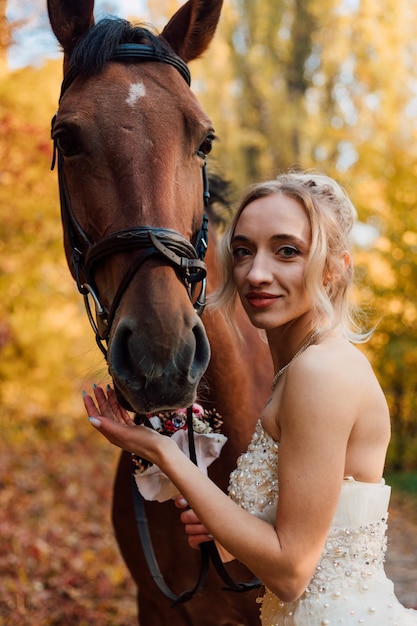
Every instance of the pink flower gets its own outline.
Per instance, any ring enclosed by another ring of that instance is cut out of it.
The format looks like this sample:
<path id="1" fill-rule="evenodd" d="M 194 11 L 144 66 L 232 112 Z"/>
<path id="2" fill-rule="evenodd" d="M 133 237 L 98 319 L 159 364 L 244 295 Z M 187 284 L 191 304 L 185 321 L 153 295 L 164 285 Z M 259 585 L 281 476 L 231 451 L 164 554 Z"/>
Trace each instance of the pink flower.
<path id="1" fill-rule="evenodd" d="M 192 409 L 193 413 L 196 417 L 200 417 L 200 418 L 204 416 L 204 410 L 202 406 L 196 403 L 192 405 Z"/>

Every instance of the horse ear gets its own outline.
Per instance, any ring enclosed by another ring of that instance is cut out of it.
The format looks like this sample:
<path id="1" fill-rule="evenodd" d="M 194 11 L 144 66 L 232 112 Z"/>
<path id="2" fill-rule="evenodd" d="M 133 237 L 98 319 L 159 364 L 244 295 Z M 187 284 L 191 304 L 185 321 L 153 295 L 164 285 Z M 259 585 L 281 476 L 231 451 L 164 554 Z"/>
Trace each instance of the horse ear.
<path id="1" fill-rule="evenodd" d="M 94 0 L 47 0 L 49 20 L 53 31 L 58 40 L 62 46 L 66 57 L 70 56 L 79 39 L 83 37 L 90 27 L 94 25 Z"/>
<path id="2" fill-rule="evenodd" d="M 189 1 L 177 11 L 165 27 L 161 34 L 177 54 L 186 62 L 190 61 L 200 56 L 208 47 L 214 35 L 218 23 L 223 2 L 223 0 L 188 0 Z"/>

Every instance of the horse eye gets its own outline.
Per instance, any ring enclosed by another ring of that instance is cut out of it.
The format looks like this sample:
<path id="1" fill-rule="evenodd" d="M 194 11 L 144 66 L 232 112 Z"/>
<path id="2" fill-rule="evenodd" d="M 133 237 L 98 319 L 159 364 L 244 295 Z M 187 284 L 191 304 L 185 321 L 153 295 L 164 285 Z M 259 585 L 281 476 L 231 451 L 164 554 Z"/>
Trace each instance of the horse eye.
<path id="1" fill-rule="evenodd" d="M 67 131 L 62 130 L 62 131 L 56 133 L 54 138 L 59 149 L 64 157 L 72 157 L 78 155 L 82 151 L 82 147 L 81 143 L 77 137 Z"/>
<path id="2" fill-rule="evenodd" d="M 198 153 L 203 153 L 201 154 L 205 156 L 208 155 L 211 151 L 213 146 L 213 142 L 215 138 L 214 134 L 210 133 L 201 144 L 198 150 Z"/>

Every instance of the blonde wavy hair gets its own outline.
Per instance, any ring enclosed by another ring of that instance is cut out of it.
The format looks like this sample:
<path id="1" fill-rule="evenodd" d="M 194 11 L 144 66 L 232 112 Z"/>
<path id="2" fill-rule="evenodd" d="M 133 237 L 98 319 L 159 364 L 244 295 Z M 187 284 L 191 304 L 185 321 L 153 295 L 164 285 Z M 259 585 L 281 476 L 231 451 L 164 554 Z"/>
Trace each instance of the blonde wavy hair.
<path id="1" fill-rule="evenodd" d="M 360 344 L 368 339 L 372 331 L 365 331 L 362 326 L 363 312 L 353 302 L 350 292 L 353 285 L 354 272 L 352 259 L 346 264 L 344 256 L 346 250 L 350 255 L 352 246 L 351 235 L 352 228 L 357 218 L 357 212 L 345 191 L 331 178 L 323 174 L 307 171 L 290 172 L 279 175 L 275 180 L 258 183 L 249 187 L 242 198 L 234 216 L 219 244 L 218 252 L 222 270 L 222 279 L 220 287 L 210 298 L 210 307 L 217 309 L 221 307 L 227 320 L 235 327 L 234 311 L 238 295 L 233 280 L 233 257 L 231 247 L 231 242 L 237 222 L 243 210 L 253 201 L 273 194 L 283 194 L 296 200 L 304 207 L 310 223 L 311 231 L 311 245 L 305 271 L 305 284 L 312 300 L 318 327 L 321 332 L 328 332 L 337 327 L 347 339 Z"/>

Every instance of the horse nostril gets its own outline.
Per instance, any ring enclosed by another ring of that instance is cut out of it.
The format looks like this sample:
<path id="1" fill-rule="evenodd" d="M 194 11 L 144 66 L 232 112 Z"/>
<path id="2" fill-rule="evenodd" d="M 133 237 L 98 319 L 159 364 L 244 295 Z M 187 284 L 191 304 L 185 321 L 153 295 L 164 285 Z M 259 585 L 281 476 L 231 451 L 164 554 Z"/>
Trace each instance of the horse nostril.
<path id="1" fill-rule="evenodd" d="M 194 358 L 191 364 L 189 375 L 190 380 L 199 380 L 207 368 L 210 360 L 211 352 L 206 332 L 200 318 L 197 318 L 196 322 L 192 330 L 195 338 L 195 349 Z"/>
<path id="2" fill-rule="evenodd" d="M 143 325 L 138 326 L 133 318 L 123 318 L 113 330 L 113 335 L 109 344 L 108 356 L 109 370 L 116 386 L 127 401 L 136 406 L 152 405 L 169 407 L 186 406 L 182 402 L 192 402 L 195 397 L 197 387 L 209 363 L 210 357 L 210 348 L 204 326 L 196 314 L 182 319 L 182 324 L 166 333 L 156 333 L 153 342 Z M 182 317 L 176 317 L 177 323 Z"/>
<path id="3" fill-rule="evenodd" d="M 109 347 L 109 364 L 113 372 L 117 372 L 118 375 L 123 377 L 124 372 L 128 372 L 135 368 L 130 351 L 128 347 L 130 338 L 133 334 L 133 330 L 130 326 L 127 320 L 124 320 L 118 324 L 116 331 Z"/>

